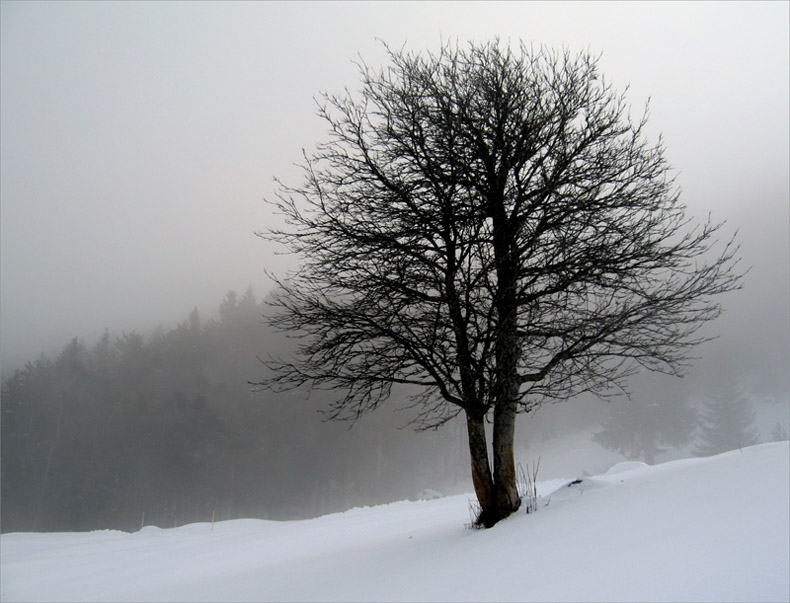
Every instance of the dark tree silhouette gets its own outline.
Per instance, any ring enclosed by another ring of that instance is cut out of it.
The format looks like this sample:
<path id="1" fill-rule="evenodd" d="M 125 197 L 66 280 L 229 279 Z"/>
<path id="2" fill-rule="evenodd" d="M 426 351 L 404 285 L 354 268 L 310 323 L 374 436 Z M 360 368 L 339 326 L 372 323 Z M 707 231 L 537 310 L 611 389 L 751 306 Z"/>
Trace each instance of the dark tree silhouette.
<path id="1" fill-rule="evenodd" d="M 457 483 L 466 465 L 439 451 L 464 445 L 449 429 L 423 436 L 399 429 L 407 419 L 400 413 L 378 413 L 365 419 L 365 428 L 348 433 L 342 424 L 321 422 L 315 411 L 324 402 L 319 395 L 303 401 L 289 395 L 253 399 L 248 382 L 260 369 L 256 356 L 267 349 L 283 351 L 283 337 L 268 337 L 260 318 L 265 309 L 249 288 L 242 296 L 230 291 L 220 306 L 218 319 L 203 319 L 194 311 L 175 327 L 147 336 L 134 332 L 115 337 L 107 331 L 92 348 L 75 338 L 52 361 L 42 356 L 3 382 L 0 424 L 0 461 L 1 531 L 78 531 L 98 529 L 139 530 L 144 511 L 146 524 L 167 527 L 198 521 L 247 517 L 278 519 L 304 518 L 355 507 L 411 498 L 440 479 L 442 486 Z"/>
<path id="2" fill-rule="evenodd" d="M 770 434 L 773 442 L 774 441 L 776 442 L 788 440 L 788 434 L 786 430 L 778 420 L 775 425 Z"/>
<path id="3" fill-rule="evenodd" d="M 305 386 L 339 391 L 338 399 L 328 411 L 332 419 L 353 419 L 385 402 L 396 383 L 420 387 L 412 402 L 421 409 L 418 428 L 432 428 L 463 412 L 466 418 L 474 486 L 481 509 L 477 524 L 489 527 L 519 507 L 513 449 L 515 418 L 547 398 L 566 399 L 585 391 L 605 396 L 620 390 L 636 366 L 676 374 L 686 365 L 690 348 L 704 339 L 697 329 L 721 313 L 712 296 L 741 286 L 735 270 L 737 247 L 731 240 L 714 253 L 719 224 L 692 225 L 670 176 L 661 142 L 652 146 L 642 135 L 647 116 L 633 123 L 624 99 L 599 74 L 594 56 L 522 47 L 515 52 L 496 41 L 462 48 L 446 45 L 437 55 L 389 51 L 390 65 L 380 71 L 361 64 L 362 92 L 323 96 L 318 113 L 329 124 L 329 140 L 305 159 L 303 184 L 283 187 L 274 203 L 285 216 L 287 226 L 262 233 L 303 257 L 301 269 L 277 280 L 273 325 L 304 338 L 296 357 L 270 360 L 271 373 L 258 384 L 278 391 Z M 484 423 L 493 414 L 492 468 Z"/>
<path id="4" fill-rule="evenodd" d="M 657 455 L 664 453 L 667 447 L 677 447 L 690 443 L 697 428 L 698 418 L 696 411 L 689 405 L 688 399 L 680 389 L 669 387 L 662 381 L 656 388 L 641 391 L 639 398 L 625 403 L 613 403 L 600 430 L 592 438 L 608 449 L 617 450 L 630 458 L 640 458 L 650 465 L 655 464 Z M 658 387 L 663 387 L 664 391 L 660 392 Z"/>

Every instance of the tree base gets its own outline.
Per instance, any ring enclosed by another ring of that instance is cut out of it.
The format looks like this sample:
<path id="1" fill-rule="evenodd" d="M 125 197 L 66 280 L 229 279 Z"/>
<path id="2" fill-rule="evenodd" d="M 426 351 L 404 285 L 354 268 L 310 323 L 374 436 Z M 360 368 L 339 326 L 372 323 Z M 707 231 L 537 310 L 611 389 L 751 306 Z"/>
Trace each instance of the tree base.
<path id="1" fill-rule="evenodd" d="M 499 522 L 516 512 L 522 506 L 520 497 L 513 505 L 508 508 L 502 508 L 498 507 L 491 509 L 484 509 L 481 507 L 477 510 L 475 518 L 473 522 L 472 527 L 476 529 L 487 529 L 492 527 Z"/>

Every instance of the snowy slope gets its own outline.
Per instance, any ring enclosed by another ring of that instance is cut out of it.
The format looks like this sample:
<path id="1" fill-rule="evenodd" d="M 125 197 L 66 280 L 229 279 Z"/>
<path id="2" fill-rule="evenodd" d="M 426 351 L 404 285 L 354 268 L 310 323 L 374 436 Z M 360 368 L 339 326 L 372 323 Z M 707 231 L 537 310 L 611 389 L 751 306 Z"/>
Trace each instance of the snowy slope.
<path id="1" fill-rule="evenodd" d="M 247 601 L 286 600 L 699 601 L 786 601 L 790 599 L 790 450 L 787 442 L 758 445 L 709 458 L 675 461 L 651 467 L 638 463 L 619 464 L 606 473 L 568 487 L 555 480 L 539 484 L 544 504 L 535 515 L 518 514 L 487 531 L 472 531 L 463 526 L 469 522 L 468 495 L 363 508 L 306 521 L 279 522 L 244 520 L 194 524 L 174 529 L 145 528 L 134 534 L 115 531 L 50 534 L 14 533 L 0 536 L 0 589 L 3 601 Z"/>

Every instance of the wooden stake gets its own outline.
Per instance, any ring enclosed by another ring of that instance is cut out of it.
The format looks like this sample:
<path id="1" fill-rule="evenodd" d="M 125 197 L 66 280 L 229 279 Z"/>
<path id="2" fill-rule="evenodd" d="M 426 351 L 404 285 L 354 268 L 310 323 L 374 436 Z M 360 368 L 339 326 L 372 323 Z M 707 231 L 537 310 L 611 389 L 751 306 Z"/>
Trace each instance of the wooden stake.
<path id="1" fill-rule="evenodd" d="M 212 510 L 211 530 L 212 531 L 213 531 L 213 527 L 215 518 L 215 510 Z"/>

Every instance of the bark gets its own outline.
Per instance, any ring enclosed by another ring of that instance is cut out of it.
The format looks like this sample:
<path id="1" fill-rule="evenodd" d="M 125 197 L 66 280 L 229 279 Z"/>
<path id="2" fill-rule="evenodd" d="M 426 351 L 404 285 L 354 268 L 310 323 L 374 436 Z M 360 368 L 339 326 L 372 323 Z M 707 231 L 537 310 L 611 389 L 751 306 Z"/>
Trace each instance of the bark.
<path id="1" fill-rule="evenodd" d="M 500 405 L 495 411 L 493 444 L 495 496 L 498 519 L 503 519 L 520 508 L 521 501 L 517 488 L 517 479 L 514 457 L 514 440 L 516 416 L 516 409 L 514 403 Z"/>
<path id="2" fill-rule="evenodd" d="M 519 509 L 521 502 L 517 488 L 514 454 L 514 441 L 516 409 L 514 404 L 507 408 L 500 408 L 495 412 L 493 449 L 494 467 L 492 472 L 489 460 L 484 417 L 477 417 L 468 412 L 466 417 L 473 484 L 480 508 L 479 516 L 474 520 L 477 526 L 489 528 Z"/>
<path id="3" fill-rule="evenodd" d="M 476 520 L 476 524 L 486 527 L 490 527 L 499 520 L 496 508 L 496 500 L 493 480 L 488 457 L 484 420 L 484 416 L 475 416 L 467 411 L 466 417 L 473 483 L 478 502 L 480 506 L 480 513 Z"/>

